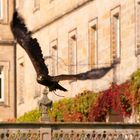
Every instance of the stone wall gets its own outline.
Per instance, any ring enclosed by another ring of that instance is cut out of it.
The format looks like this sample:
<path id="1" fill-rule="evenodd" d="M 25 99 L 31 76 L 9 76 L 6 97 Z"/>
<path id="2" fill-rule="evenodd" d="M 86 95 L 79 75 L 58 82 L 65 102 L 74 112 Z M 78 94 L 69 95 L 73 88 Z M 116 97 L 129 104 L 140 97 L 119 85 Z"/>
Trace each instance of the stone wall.
<path id="1" fill-rule="evenodd" d="M 69 34 L 72 30 L 76 30 L 77 44 L 77 73 L 82 72 L 89 70 L 89 24 L 95 19 L 97 19 L 98 35 L 98 53 L 98 64 L 95 66 L 98 67 L 109 66 L 112 60 L 111 55 L 111 15 L 111 11 L 116 9 L 118 6 L 120 9 L 120 45 L 121 49 L 120 58 L 120 63 L 118 63 L 115 70 L 111 70 L 107 75 L 102 78 L 98 80 L 74 81 L 70 81 L 60 82 L 64 87 L 68 89 L 68 93 L 64 93 L 60 91 L 56 91 L 57 94 L 67 97 L 72 97 L 82 90 L 87 89 L 98 91 L 108 88 L 115 76 L 115 82 L 121 83 L 130 78 L 130 76 L 139 66 L 139 60 L 137 55 L 135 55 L 136 49 L 136 12 L 136 8 L 137 3 L 132 0 L 123 1 L 119 0 L 113 0 L 109 1 L 103 0 L 90 0 L 70 1 L 64 0 L 63 2 L 59 0 L 50 1 L 40 0 L 40 6 L 38 10 L 34 10 L 33 2 L 27 0 L 23 2 L 23 6 L 18 9 L 24 17 L 26 22 L 29 29 L 33 31 L 33 36 L 37 38 L 41 46 L 42 51 L 44 56 L 50 56 L 51 43 L 55 40 L 57 40 L 57 52 L 58 58 L 52 58 L 57 59 L 58 63 L 58 70 L 57 74 L 68 74 L 68 38 Z M 25 100 L 24 104 L 18 106 L 18 115 L 21 115 L 23 113 L 22 109 L 26 111 L 36 106 L 37 98 L 34 100 L 33 96 L 35 91 L 33 85 L 35 79 L 35 75 L 33 67 L 27 55 L 18 47 L 17 54 L 17 60 L 24 56 L 25 70 L 24 96 Z M 48 64 L 48 67 L 51 75 L 51 59 L 47 59 L 45 64 Z M 52 93 L 48 96 L 53 100 L 61 99 Z M 30 102 L 25 99 L 30 99 Z M 42 86 L 40 92 L 41 92 L 43 88 Z"/>
<path id="2" fill-rule="evenodd" d="M 3 98 L 0 102 L 0 121 L 3 120 L 5 120 L 9 118 L 13 118 L 16 117 L 16 110 L 15 103 L 16 105 L 15 94 L 15 67 L 16 69 L 15 62 L 15 48 L 12 34 L 10 28 L 10 22 L 12 17 L 14 6 L 14 2 L 13 0 L 9 1 L 10 0 L 4 0 L 2 4 L 3 16 L 2 20 L 1 18 L 0 21 L 0 66 L 2 67 L 4 74 L 4 87 L 3 85 L 4 93 Z"/>

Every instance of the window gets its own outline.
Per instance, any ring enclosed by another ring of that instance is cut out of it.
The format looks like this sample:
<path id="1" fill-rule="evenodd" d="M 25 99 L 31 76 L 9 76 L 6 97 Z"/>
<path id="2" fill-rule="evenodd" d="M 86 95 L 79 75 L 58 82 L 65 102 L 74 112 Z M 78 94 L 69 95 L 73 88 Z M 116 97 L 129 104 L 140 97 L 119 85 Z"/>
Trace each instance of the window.
<path id="1" fill-rule="evenodd" d="M 9 61 L 0 61 L 0 105 L 7 105 L 5 106 L 10 105 L 10 99 L 9 101 L 10 97 L 9 85 L 10 87 L 9 83 L 9 79 L 10 81 L 9 77 L 10 79 L 9 74 L 10 74 L 9 71 Z"/>
<path id="2" fill-rule="evenodd" d="M 58 43 L 57 39 L 55 40 L 53 40 L 50 44 L 50 50 L 51 60 L 50 64 L 51 62 L 51 71 L 52 75 L 57 75 L 58 71 L 58 48 L 57 41 Z"/>
<path id="3" fill-rule="evenodd" d="M 4 19 L 3 18 L 3 0 L 0 0 L 0 20 Z"/>
<path id="4" fill-rule="evenodd" d="M 25 0 L 16 0 L 16 9 L 18 9 L 18 11 L 22 9 L 23 9 L 24 1 Z"/>
<path id="5" fill-rule="evenodd" d="M 54 1 L 55 0 L 49 0 L 50 3 Z"/>
<path id="6" fill-rule="evenodd" d="M 68 48 L 68 61 L 69 69 L 68 69 L 70 74 L 75 74 L 77 71 L 77 42 L 76 29 L 70 32 L 69 33 Z"/>
<path id="7" fill-rule="evenodd" d="M 40 0 L 34 0 L 34 12 L 38 10 L 39 10 L 40 6 Z"/>
<path id="8" fill-rule="evenodd" d="M 34 98 L 40 97 L 41 93 L 41 85 L 38 83 L 37 82 L 35 78 L 35 93 Z"/>
<path id="9" fill-rule="evenodd" d="M 140 1 L 138 1 L 136 7 L 136 54 L 140 54 Z"/>
<path id="10" fill-rule="evenodd" d="M 120 62 L 120 7 L 118 7 L 114 9 L 111 11 L 111 47 L 112 53 L 111 51 L 112 57 L 112 61 L 116 63 Z"/>
<path id="11" fill-rule="evenodd" d="M 3 67 L 0 67 L 0 101 L 4 101 L 4 76 Z"/>
<path id="12" fill-rule="evenodd" d="M 41 95 L 41 86 L 36 80 L 36 72 L 35 71 L 31 74 L 33 74 L 34 80 L 34 99 L 40 97 Z"/>
<path id="13" fill-rule="evenodd" d="M 8 0 L 0 0 L 0 23 L 3 24 L 7 24 L 8 22 L 9 17 L 7 16 L 9 16 L 8 13 Z"/>
<path id="14" fill-rule="evenodd" d="M 98 54 L 97 51 L 98 51 L 98 47 L 97 49 L 98 45 L 98 40 L 97 25 L 97 19 L 95 19 L 89 23 L 89 65 L 90 69 L 94 68 L 97 64 L 98 59 L 97 61 Z"/>
<path id="15" fill-rule="evenodd" d="M 19 64 L 19 74 L 18 83 L 19 93 L 18 91 L 19 95 L 18 94 L 19 97 L 19 104 L 25 103 L 24 102 L 23 92 L 24 88 L 24 64 L 25 63 L 21 62 Z"/>

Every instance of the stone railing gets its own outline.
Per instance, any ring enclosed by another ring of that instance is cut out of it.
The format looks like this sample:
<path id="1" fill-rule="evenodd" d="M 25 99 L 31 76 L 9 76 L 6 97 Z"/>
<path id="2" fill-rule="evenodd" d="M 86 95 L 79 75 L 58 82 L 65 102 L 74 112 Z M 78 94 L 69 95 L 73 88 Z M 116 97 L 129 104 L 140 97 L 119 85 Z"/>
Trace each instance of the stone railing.
<path id="1" fill-rule="evenodd" d="M 0 140 L 140 140 L 140 124 L 135 124 L 109 123 L 60 123 L 19 123 L 21 124 L 15 123 L 1 123 L 0 126 Z"/>

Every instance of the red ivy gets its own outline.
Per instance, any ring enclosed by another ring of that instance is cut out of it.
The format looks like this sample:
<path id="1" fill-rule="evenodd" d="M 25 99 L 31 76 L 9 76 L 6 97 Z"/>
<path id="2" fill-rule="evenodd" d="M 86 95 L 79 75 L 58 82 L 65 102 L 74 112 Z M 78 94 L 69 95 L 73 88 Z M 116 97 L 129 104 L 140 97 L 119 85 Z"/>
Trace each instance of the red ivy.
<path id="1" fill-rule="evenodd" d="M 130 85 L 129 82 L 127 82 L 125 83 L 120 85 L 112 84 L 110 88 L 102 92 L 98 99 L 96 103 L 92 105 L 89 111 L 89 117 L 88 115 L 89 121 L 105 121 L 106 119 L 106 115 L 112 110 L 113 110 L 118 113 L 122 114 L 124 116 L 130 116 L 132 112 L 131 103 L 132 105 L 132 97 L 129 89 Z"/>
<path id="2" fill-rule="evenodd" d="M 67 113 L 66 115 L 66 113 L 62 116 L 64 116 L 64 122 L 72 122 L 70 121 L 82 122 L 83 120 L 83 114 L 79 112 L 74 112 L 72 113 Z"/>

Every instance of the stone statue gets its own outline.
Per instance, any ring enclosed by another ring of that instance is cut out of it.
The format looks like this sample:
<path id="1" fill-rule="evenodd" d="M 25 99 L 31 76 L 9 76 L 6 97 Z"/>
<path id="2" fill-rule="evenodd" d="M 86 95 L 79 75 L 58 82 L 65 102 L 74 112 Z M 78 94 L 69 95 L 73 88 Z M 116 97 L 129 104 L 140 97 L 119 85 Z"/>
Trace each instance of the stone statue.
<path id="1" fill-rule="evenodd" d="M 48 94 L 49 92 L 47 88 L 45 88 L 43 92 L 43 98 L 42 96 L 41 101 L 40 99 L 38 103 L 39 105 L 39 110 L 40 110 L 42 115 L 41 116 L 41 121 L 49 121 L 48 112 L 48 110 L 52 108 L 52 101 L 48 98 Z"/>

